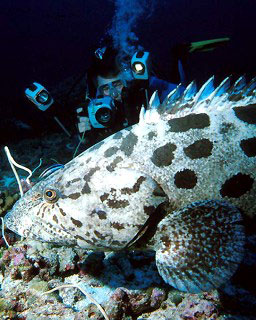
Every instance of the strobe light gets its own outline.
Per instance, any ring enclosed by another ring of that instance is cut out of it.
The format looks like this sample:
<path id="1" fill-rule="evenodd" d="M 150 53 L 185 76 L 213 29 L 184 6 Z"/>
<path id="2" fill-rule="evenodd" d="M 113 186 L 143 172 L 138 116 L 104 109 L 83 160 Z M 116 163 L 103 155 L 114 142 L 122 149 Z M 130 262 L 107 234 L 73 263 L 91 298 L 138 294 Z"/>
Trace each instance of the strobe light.
<path id="1" fill-rule="evenodd" d="M 133 55 L 133 56 L 131 60 L 131 66 L 133 75 L 135 79 L 143 80 L 147 80 L 148 79 L 150 74 L 151 64 L 150 56 L 149 52 L 139 51 Z"/>
<path id="2" fill-rule="evenodd" d="M 45 87 L 38 83 L 37 82 L 33 82 L 25 91 L 25 94 L 30 101 L 34 104 L 35 104 L 37 108 L 43 111 L 47 110 L 53 103 L 54 101 L 51 95 L 46 89 Z"/>

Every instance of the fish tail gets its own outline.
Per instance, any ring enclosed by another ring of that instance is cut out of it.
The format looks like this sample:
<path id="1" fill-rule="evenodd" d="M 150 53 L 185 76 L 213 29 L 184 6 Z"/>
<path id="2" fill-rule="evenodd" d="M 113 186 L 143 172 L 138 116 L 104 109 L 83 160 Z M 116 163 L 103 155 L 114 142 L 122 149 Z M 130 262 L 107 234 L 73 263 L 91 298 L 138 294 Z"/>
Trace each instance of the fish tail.
<path id="1" fill-rule="evenodd" d="M 205 200 L 196 202 L 179 211 L 174 212 L 169 214 L 159 225 L 160 230 L 158 242 L 160 246 L 156 252 L 156 262 L 158 270 L 165 282 L 182 291 L 186 291 L 196 293 L 203 291 L 209 291 L 220 286 L 230 278 L 236 271 L 244 255 L 244 250 L 245 236 L 241 213 L 237 208 L 225 202 L 216 200 Z"/>

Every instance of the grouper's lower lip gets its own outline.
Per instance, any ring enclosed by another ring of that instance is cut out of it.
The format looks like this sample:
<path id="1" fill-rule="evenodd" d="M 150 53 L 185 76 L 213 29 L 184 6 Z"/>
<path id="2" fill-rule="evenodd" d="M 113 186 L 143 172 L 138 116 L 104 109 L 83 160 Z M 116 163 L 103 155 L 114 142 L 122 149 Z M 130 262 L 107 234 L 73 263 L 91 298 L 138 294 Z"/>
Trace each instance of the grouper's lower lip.
<path id="1" fill-rule="evenodd" d="M 8 229 L 22 237 L 25 236 L 24 231 L 25 229 L 28 230 L 31 228 L 31 221 L 27 215 L 22 214 L 22 209 L 20 206 L 19 202 L 20 201 L 16 202 L 12 209 L 6 214 L 3 221 L 4 225 L 5 228 Z"/>

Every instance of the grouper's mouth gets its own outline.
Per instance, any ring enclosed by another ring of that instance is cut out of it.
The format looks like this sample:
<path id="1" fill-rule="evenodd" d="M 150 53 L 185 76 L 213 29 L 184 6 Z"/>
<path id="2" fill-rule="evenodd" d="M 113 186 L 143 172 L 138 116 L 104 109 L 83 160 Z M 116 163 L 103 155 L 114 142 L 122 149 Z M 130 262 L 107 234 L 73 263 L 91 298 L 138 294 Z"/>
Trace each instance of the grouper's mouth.
<path id="1" fill-rule="evenodd" d="M 20 214 L 19 213 L 18 206 L 17 208 L 13 207 L 13 209 L 6 214 L 4 218 L 4 227 L 21 236 L 22 237 L 26 236 L 26 232 L 27 234 L 32 225 L 30 220 L 26 217 Z M 27 230 L 27 232 L 24 231 Z"/>
<path id="2" fill-rule="evenodd" d="M 22 216 L 18 217 L 16 214 L 16 209 L 14 209 L 8 212 L 4 218 L 4 226 L 8 229 L 22 237 L 27 237 L 34 240 L 46 242 L 60 245 L 61 243 L 60 239 L 62 235 L 63 241 L 63 245 L 69 246 L 68 245 L 72 246 L 76 245 L 76 240 L 68 231 L 56 226 L 54 230 L 50 229 L 47 223 L 43 220 L 37 221 L 37 219 L 33 220 L 27 216 Z"/>
<path id="3" fill-rule="evenodd" d="M 37 205 L 40 201 L 39 199 L 31 202 L 31 198 L 27 197 L 27 194 L 21 197 L 13 206 L 11 210 L 5 215 L 4 220 L 4 227 L 23 237 L 26 237 L 33 224 L 33 220 L 31 218 L 30 212 L 36 204 Z"/>

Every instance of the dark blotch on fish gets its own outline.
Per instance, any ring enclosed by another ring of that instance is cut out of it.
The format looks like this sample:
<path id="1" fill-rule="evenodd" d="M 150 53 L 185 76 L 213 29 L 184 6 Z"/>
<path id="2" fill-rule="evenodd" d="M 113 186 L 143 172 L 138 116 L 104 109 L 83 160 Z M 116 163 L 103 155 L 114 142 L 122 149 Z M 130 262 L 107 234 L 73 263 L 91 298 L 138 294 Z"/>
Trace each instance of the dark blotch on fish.
<path id="1" fill-rule="evenodd" d="M 110 165 L 106 166 L 106 168 L 109 172 L 113 172 L 117 165 L 119 163 L 123 161 L 123 158 L 119 156 L 117 157 L 116 157 Z"/>
<path id="2" fill-rule="evenodd" d="M 100 196 L 100 198 L 102 202 L 106 201 L 109 208 L 117 209 L 120 208 L 124 208 L 130 205 L 128 200 L 121 200 L 113 199 L 109 199 L 109 193 L 104 193 L 104 194 Z M 111 189 L 111 191 L 114 198 L 116 190 L 115 189 Z"/>
<path id="3" fill-rule="evenodd" d="M 105 211 L 101 210 L 97 210 L 95 209 L 91 212 L 91 216 L 93 216 L 98 215 L 98 216 L 100 220 L 104 220 L 107 219 L 107 215 Z"/>
<path id="4" fill-rule="evenodd" d="M 71 220 L 74 225 L 79 228 L 83 226 L 82 225 L 81 221 L 75 219 L 71 217 Z"/>
<path id="5" fill-rule="evenodd" d="M 104 240 L 106 237 L 101 234 L 101 233 L 96 230 L 95 229 L 94 233 L 97 238 Z"/>
<path id="6" fill-rule="evenodd" d="M 120 149 L 116 147 L 112 147 L 108 149 L 104 152 L 104 156 L 106 157 L 110 157 L 114 155 L 114 154 Z"/>
<path id="7" fill-rule="evenodd" d="M 121 190 L 121 194 L 126 194 L 130 195 L 139 191 L 140 187 L 140 186 L 146 179 L 146 178 L 142 176 L 140 177 L 139 177 L 137 181 L 134 185 L 133 188 L 122 188 Z"/>
<path id="8" fill-rule="evenodd" d="M 246 174 L 238 173 L 239 174 L 235 175 L 226 181 L 223 185 L 220 191 L 221 196 L 224 197 L 234 198 L 238 198 L 243 195 L 247 192 L 250 191 L 253 185 L 254 181 L 254 179 L 250 177 L 250 176 Z"/>
<path id="9" fill-rule="evenodd" d="M 193 144 L 192 144 L 185 148 L 184 147 L 184 152 L 189 158 L 194 159 L 204 158 L 209 157 L 212 153 L 213 143 L 207 139 L 203 139 L 195 141 Z"/>
<path id="10" fill-rule="evenodd" d="M 65 186 L 66 188 L 70 187 L 70 185 L 77 182 L 81 180 L 80 178 L 76 178 L 76 179 L 71 180 L 67 182 Z"/>
<path id="11" fill-rule="evenodd" d="M 56 215 L 53 215 L 53 221 L 57 223 L 58 225 L 58 219 Z"/>
<path id="12" fill-rule="evenodd" d="M 69 194 L 68 197 L 69 198 L 73 200 L 77 200 L 81 195 L 81 194 L 77 192 L 78 193 Z"/>
<path id="13" fill-rule="evenodd" d="M 90 194 L 91 192 L 91 190 L 87 182 L 86 182 L 83 187 L 81 191 L 81 194 Z"/>
<path id="14" fill-rule="evenodd" d="M 89 182 L 91 177 L 92 177 L 95 172 L 100 169 L 97 165 L 95 168 L 90 169 L 88 173 L 84 175 L 84 180 L 87 182 Z"/>
<path id="15" fill-rule="evenodd" d="M 252 104 L 252 105 L 238 107 L 234 107 L 233 109 L 235 113 L 236 116 L 241 120 L 249 124 L 256 124 L 256 105 Z"/>
<path id="16" fill-rule="evenodd" d="M 60 213 L 64 216 L 66 216 L 66 214 L 63 209 L 59 207 L 59 209 Z"/>
<path id="17" fill-rule="evenodd" d="M 151 158 L 152 163 L 158 167 L 160 167 L 169 166 L 172 162 L 174 158 L 174 154 L 172 153 L 176 150 L 177 146 L 171 143 L 167 143 L 167 144 L 163 146 L 158 148 L 153 152 L 153 156 Z"/>
<path id="18" fill-rule="evenodd" d="M 130 156 L 133 152 L 134 148 L 136 145 L 138 141 L 138 139 L 136 135 L 134 133 L 130 132 L 125 138 L 124 137 L 122 143 L 120 147 L 121 151 L 123 151 L 126 156 Z"/>
<path id="19" fill-rule="evenodd" d="M 175 174 L 174 181 L 177 188 L 188 189 L 193 189 L 196 185 L 197 181 L 197 177 L 194 171 L 193 171 L 189 169 L 185 169 L 181 171 L 180 171 Z"/>
<path id="20" fill-rule="evenodd" d="M 99 167 L 95 167 L 95 168 L 90 169 L 88 173 L 84 175 L 85 184 L 82 189 L 81 193 L 84 194 L 90 194 L 91 192 L 91 190 L 88 183 L 95 172 L 100 169 Z"/>
<path id="21" fill-rule="evenodd" d="M 230 130 L 235 128 L 235 126 L 231 123 L 229 123 L 225 122 L 221 124 L 220 131 L 221 134 L 225 134 L 229 133 Z"/>
<path id="22" fill-rule="evenodd" d="M 129 201 L 127 200 L 122 200 L 108 199 L 107 201 L 107 205 L 111 208 L 115 209 L 116 207 L 116 209 L 120 208 L 124 208 L 128 206 L 129 206 Z"/>
<path id="23" fill-rule="evenodd" d="M 158 135 L 154 132 L 149 132 L 148 135 L 148 139 L 151 140 Z"/>
<path id="24" fill-rule="evenodd" d="M 103 220 L 107 218 L 107 215 L 105 211 L 101 210 L 100 210 L 96 212 L 99 217 L 99 219 Z"/>
<path id="25" fill-rule="evenodd" d="M 201 114 L 190 114 L 186 116 L 169 120 L 168 123 L 170 127 L 169 131 L 174 132 L 185 132 L 191 129 L 202 129 L 206 127 L 210 126 L 210 120 L 208 115 L 204 113 L 199 113 Z"/>
<path id="26" fill-rule="evenodd" d="M 255 157 L 256 155 L 256 137 L 252 137 L 254 138 L 244 139 L 246 140 L 241 140 L 240 145 L 240 146 L 244 152 L 248 157 Z"/>
<path id="27" fill-rule="evenodd" d="M 49 206 L 45 206 L 44 208 L 43 206 L 42 215 L 42 219 L 44 216 L 44 214 L 48 207 Z"/>
<path id="28" fill-rule="evenodd" d="M 100 196 L 101 201 L 103 202 L 108 199 L 109 195 L 109 193 L 104 193 L 104 194 Z"/>
<path id="29" fill-rule="evenodd" d="M 118 140 L 116 139 L 121 139 L 122 137 L 122 132 L 118 132 L 113 135 L 113 139 Z"/>
<path id="30" fill-rule="evenodd" d="M 86 160 L 86 164 L 87 164 L 91 161 L 91 157 L 90 157 Z M 81 163 L 80 166 L 83 166 L 85 164 Z"/>
<path id="31" fill-rule="evenodd" d="M 113 222 L 112 224 L 111 222 L 111 227 L 113 227 L 115 229 L 120 230 L 125 229 L 124 225 L 117 222 Z"/>

